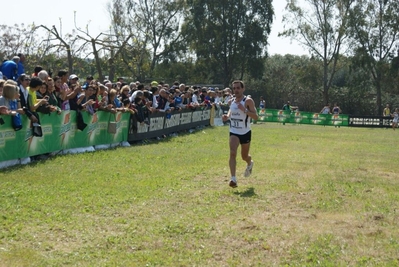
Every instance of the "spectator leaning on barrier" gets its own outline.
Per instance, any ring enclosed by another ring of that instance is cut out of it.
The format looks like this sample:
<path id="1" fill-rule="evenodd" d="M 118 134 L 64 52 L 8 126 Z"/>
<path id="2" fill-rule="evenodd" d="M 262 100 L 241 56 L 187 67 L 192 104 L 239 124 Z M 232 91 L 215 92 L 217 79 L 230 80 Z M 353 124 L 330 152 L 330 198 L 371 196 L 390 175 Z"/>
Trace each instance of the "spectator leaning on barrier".
<path id="1" fill-rule="evenodd" d="M 7 115 L 11 115 L 12 117 L 12 125 L 15 131 L 21 130 L 22 128 L 22 124 L 21 115 L 19 114 L 24 114 L 24 112 L 22 108 L 21 107 L 19 99 L 19 92 L 18 87 L 16 82 L 12 80 L 9 80 L 4 83 L 3 96 L 0 97 L 0 105 L 2 106 L 6 106 L 9 110 Z"/>
<path id="2" fill-rule="evenodd" d="M 10 111 L 9 110 L 6 106 L 0 106 L 0 114 L 3 115 L 8 115 Z"/>
<path id="3" fill-rule="evenodd" d="M 64 70 L 60 70 L 58 73 L 58 77 L 60 77 L 61 81 L 61 85 L 59 97 L 60 98 L 62 102 L 61 105 L 61 109 L 64 110 L 70 110 L 69 99 L 73 97 L 73 93 L 70 89 L 67 82 L 68 82 L 68 71 Z"/>
<path id="4" fill-rule="evenodd" d="M 198 97 L 199 99 L 199 93 L 198 89 L 194 89 L 194 91 L 192 95 L 192 105 L 198 106 L 199 104 Z"/>
<path id="5" fill-rule="evenodd" d="M 105 85 L 101 84 L 98 87 L 97 94 L 97 98 L 95 106 L 96 111 L 97 110 L 106 110 L 107 105 L 108 101 L 108 89 Z"/>
<path id="6" fill-rule="evenodd" d="M 118 99 L 117 94 L 117 90 L 115 89 L 111 89 L 108 95 L 109 99 L 108 101 L 107 110 L 113 113 L 115 113 L 119 111 L 125 111 L 124 106 L 123 108 L 122 102 Z"/>
<path id="7" fill-rule="evenodd" d="M 327 105 L 323 107 L 323 109 L 319 112 L 322 114 L 331 114 L 331 110 L 330 106 L 331 106 L 329 102 Z"/>
<path id="8" fill-rule="evenodd" d="M 10 115 L 15 116 L 18 114 L 24 114 L 23 110 L 20 105 L 19 96 L 19 92 L 18 87 L 16 82 L 11 80 L 9 80 L 3 83 L 3 94 L 0 98 L 0 106 L 6 106 L 9 110 L 10 112 L 6 115 Z"/>
<path id="9" fill-rule="evenodd" d="M 335 103 L 334 104 L 333 111 L 332 109 L 333 114 L 337 115 L 341 113 L 342 111 L 338 105 L 339 104 Z"/>
<path id="10" fill-rule="evenodd" d="M 144 94 L 142 91 L 137 91 L 135 98 L 132 103 L 132 107 L 134 111 L 137 121 L 141 124 L 148 123 L 148 112 L 146 108 L 145 104 L 143 100 Z"/>
<path id="11" fill-rule="evenodd" d="M 265 101 L 263 96 L 260 97 L 259 108 L 262 109 L 260 110 L 265 109 Z"/>
<path id="12" fill-rule="evenodd" d="M 41 105 L 37 108 L 37 111 L 42 113 L 49 114 L 47 113 L 58 111 L 57 108 L 57 106 L 54 106 L 49 103 L 50 101 L 50 97 L 48 89 L 48 84 L 43 82 L 43 83 L 36 92 L 36 96 L 38 100 L 44 99 L 48 100 L 46 101 L 48 102 Z"/>
<path id="13" fill-rule="evenodd" d="M 29 106 L 28 102 L 29 90 L 29 85 L 31 80 L 29 76 L 25 74 L 23 74 L 19 76 L 19 98 L 21 107 L 24 109 L 25 115 L 33 122 L 37 122 L 37 120 L 36 116 L 32 113 L 28 107 Z"/>
<path id="14" fill-rule="evenodd" d="M 130 96 L 129 93 L 130 90 L 128 85 L 125 85 L 121 88 L 120 93 L 118 97 L 122 104 L 125 99 L 129 99 Z"/>
<path id="15" fill-rule="evenodd" d="M 187 91 L 183 92 L 182 99 L 182 105 L 183 103 L 184 107 L 186 107 L 192 103 L 192 94 L 190 90 L 185 90 Z"/>
<path id="16" fill-rule="evenodd" d="M 58 98 L 57 97 L 55 90 L 55 84 L 53 79 L 49 77 L 47 83 L 47 87 L 49 99 L 48 101 L 51 106 L 55 107 L 55 108 L 59 115 L 61 113 L 60 102 Z"/>
<path id="17" fill-rule="evenodd" d="M 290 101 L 288 101 L 283 105 L 282 110 L 285 111 L 291 111 L 291 105 Z"/>
<path id="18" fill-rule="evenodd" d="M 87 112 L 92 115 L 95 113 L 95 109 L 94 106 L 96 102 L 92 97 L 95 93 L 95 89 L 94 85 L 90 84 L 84 90 L 84 96 L 80 103 L 80 107 Z"/>
<path id="19" fill-rule="evenodd" d="M 144 89 L 144 84 L 139 84 L 138 86 L 137 84 L 136 90 L 131 94 L 130 98 L 130 102 L 133 103 L 135 98 L 138 91 L 143 91 Z"/>
<path id="20" fill-rule="evenodd" d="M 387 117 L 390 116 L 391 116 L 390 109 L 390 108 L 389 104 L 386 104 L 386 106 L 383 111 L 383 116 Z"/>
<path id="21" fill-rule="evenodd" d="M 37 109 L 42 105 L 44 105 L 48 103 L 47 99 L 42 99 L 38 100 L 36 94 L 36 92 L 40 89 L 43 84 L 43 82 L 40 78 L 36 77 L 32 77 L 29 84 L 28 91 L 29 89 L 28 102 L 28 107 L 31 112 L 36 112 Z"/>
<path id="22" fill-rule="evenodd" d="M 158 106 L 156 110 L 161 112 L 165 112 L 165 109 L 168 102 L 169 94 L 165 89 L 161 89 L 160 92 L 160 94 L 158 100 Z"/>
<path id="23" fill-rule="evenodd" d="M 75 111 L 79 109 L 80 111 L 81 107 L 81 103 L 84 97 L 84 92 L 82 92 L 82 88 L 80 84 L 79 83 L 75 83 L 70 86 L 73 93 L 74 97 L 70 98 L 69 101 L 70 109 Z"/>
<path id="24" fill-rule="evenodd" d="M 152 96 L 152 107 L 154 111 L 158 106 L 158 104 L 159 90 L 160 90 L 159 87 L 151 87 L 150 92 L 151 90 Z"/>
<path id="25" fill-rule="evenodd" d="M 144 101 L 144 102 L 148 111 L 152 113 L 153 111 L 154 113 L 155 109 L 153 106 L 153 102 L 152 104 L 153 98 L 151 91 L 150 91 L 146 89 L 144 91 L 143 89 Z"/>

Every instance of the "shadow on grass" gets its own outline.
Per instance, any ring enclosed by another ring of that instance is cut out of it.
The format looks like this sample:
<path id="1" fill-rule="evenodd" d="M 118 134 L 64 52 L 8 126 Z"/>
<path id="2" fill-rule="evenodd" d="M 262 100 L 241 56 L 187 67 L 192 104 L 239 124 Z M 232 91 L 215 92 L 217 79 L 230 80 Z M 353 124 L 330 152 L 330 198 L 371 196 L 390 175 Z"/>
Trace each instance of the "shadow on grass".
<path id="1" fill-rule="evenodd" d="M 252 197 L 256 195 L 256 194 L 253 187 L 249 187 L 251 188 L 248 188 L 244 191 L 242 191 L 234 192 L 235 195 L 239 195 L 241 197 Z"/>

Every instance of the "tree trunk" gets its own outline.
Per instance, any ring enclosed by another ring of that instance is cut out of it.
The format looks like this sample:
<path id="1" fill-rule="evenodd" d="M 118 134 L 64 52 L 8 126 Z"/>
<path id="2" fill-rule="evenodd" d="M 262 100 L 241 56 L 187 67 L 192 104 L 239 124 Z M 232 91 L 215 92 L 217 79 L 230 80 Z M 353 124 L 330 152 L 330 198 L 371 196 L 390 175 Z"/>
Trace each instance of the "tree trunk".
<path id="1" fill-rule="evenodd" d="M 102 68 L 101 67 L 99 55 L 97 50 L 96 47 L 95 39 L 91 39 L 91 40 L 93 51 L 94 56 L 96 64 L 97 71 L 98 73 L 99 80 L 101 83 L 104 79 L 102 72 Z"/>

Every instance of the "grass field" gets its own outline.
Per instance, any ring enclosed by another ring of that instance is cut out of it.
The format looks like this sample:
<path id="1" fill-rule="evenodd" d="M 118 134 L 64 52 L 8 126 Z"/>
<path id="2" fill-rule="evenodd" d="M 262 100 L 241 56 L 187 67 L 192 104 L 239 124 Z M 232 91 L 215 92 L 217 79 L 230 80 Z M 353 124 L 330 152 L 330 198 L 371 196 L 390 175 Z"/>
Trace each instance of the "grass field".
<path id="1" fill-rule="evenodd" d="M 399 132 L 391 129 L 364 129 L 358 128 L 284 125 L 268 123 L 253 125 L 251 150 L 255 165 L 252 176 L 244 179 L 245 162 L 238 160 L 238 189 L 228 187 L 229 176 L 228 159 L 228 127 L 206 128 L 200 131 L 142 145 L 84 154 L 60 156 L 28 165 L 1 170 L 0 177 L 0 266 L 399 266 L 399 176 L 398 171 L 399 155 L 397 145 Z"/>

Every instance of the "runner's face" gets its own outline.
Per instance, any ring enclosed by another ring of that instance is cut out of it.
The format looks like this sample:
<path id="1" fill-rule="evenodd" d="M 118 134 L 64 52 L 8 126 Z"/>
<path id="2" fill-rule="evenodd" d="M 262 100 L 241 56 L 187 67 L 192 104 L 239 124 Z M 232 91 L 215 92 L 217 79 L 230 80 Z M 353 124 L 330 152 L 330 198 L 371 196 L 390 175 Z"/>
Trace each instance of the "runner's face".
<path id="1" fill-rule="evenodd" d="M 243 87 L 242 89 L 239 83 L 235 83 L 234 85 L 233 83 L 233 88 L 234 94 L 237 98 L 237 96 L 242 96 L 243 94 L 243 90 L 244 92 Z"/>

